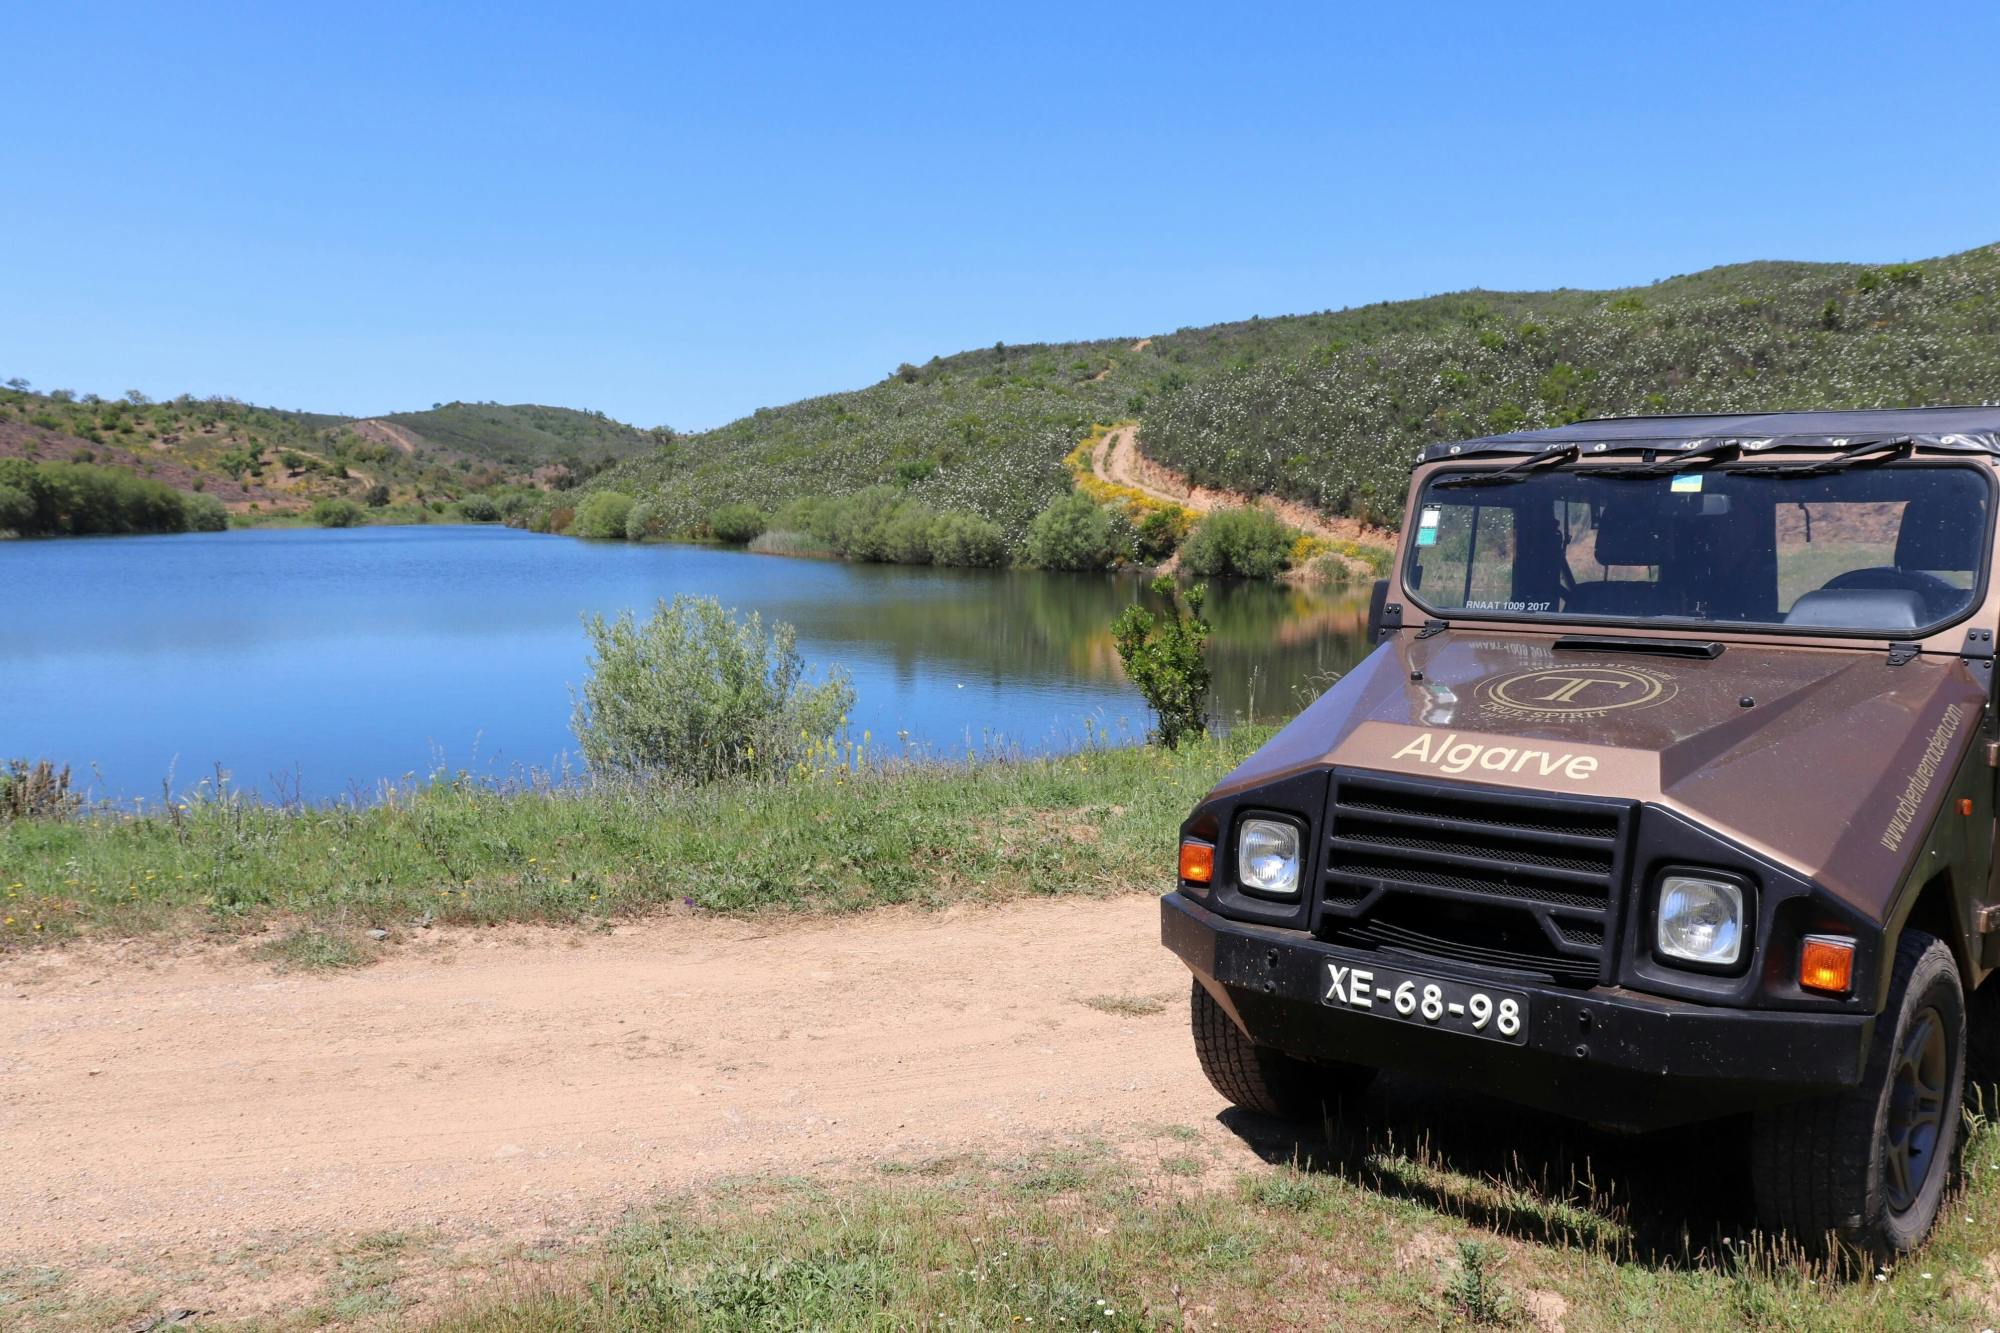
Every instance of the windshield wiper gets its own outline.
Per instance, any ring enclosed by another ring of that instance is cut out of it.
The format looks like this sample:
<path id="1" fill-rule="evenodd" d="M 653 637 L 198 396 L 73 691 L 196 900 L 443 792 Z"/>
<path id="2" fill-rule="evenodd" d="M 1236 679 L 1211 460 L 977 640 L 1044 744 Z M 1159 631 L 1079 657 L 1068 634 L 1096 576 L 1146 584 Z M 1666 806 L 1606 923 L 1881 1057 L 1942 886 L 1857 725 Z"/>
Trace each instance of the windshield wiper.
<path id="1" fill-rule="evenodd" d="M 1720 465 L 1719 470 L 1734 475 L 1757 476 L 1781 475 L 1794 476 L 1814 476 L 1838 472 L 1861 463 L 1888 461 L 1882 456 L 1910 450 L 1915 446 L 1912 437 L 1905 436 L 1873 441 L 1853 446 L 1823 458 L 1770 463 L 1738 462 Z"/>
<path id="2" fill-rule="evenodd" d="M 1440 480 L 1435 484 L 1440 488 L 1449 488 L 1500 485 L 1523 480 L 1544 469 L 1575 460 L 1580 453 L 1581 445 L 1572 445 L 1537 455 L 1502 469 L 1462 474 Z"/>

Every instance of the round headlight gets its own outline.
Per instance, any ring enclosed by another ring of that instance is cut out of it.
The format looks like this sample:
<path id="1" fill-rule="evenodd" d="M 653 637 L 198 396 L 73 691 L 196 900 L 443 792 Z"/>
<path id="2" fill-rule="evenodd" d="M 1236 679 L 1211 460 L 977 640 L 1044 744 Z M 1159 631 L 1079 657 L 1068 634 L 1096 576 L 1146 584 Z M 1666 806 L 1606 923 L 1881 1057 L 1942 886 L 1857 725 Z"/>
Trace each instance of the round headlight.
<path id="1" fill-rule="evenodd" d="M 1247 819 L 1240 826 L 1238 844 L 1238 873 L 1240 883 L 1247 889 L 1278 896 L 1292 897 L 1297 895 L 1299 882 L 1300 840 L 1297 828 L 1289 823 L 1263 819 Z"/>
<path id="2" fill-rule="evenodd" d="M 1742 889 L 1734 883 L 1682 875 L 1670 875 L 1662 882 L 1657 913 L 1656 944 L 1661 955 L 1709 966 L 1727 966 L 1735 963 L 1741 954 L 1744 934 L 1744 898 Z"/>

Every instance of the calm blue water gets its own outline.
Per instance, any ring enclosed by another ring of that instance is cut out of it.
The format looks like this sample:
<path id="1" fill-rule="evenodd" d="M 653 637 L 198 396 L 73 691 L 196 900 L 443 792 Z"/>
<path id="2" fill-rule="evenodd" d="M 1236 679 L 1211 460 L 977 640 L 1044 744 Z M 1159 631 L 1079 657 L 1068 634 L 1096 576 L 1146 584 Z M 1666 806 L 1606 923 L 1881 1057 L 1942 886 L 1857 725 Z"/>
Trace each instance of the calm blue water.
<path id="1" fill-rule="evenodd" d="M 1129 740 L 1144 735 L 1145 709 L 1119 673 L 1106 626 L 1118 609 L 1141 595 L 1139 579 L 851 565 L 686 546 L 589 543 L 491 526 L 249 532 L 0 543 L 0 757 L 47 758 L 72 765 L 98 798 L 158 798 L 165 780 L 186 789 L 221 764 L 241 786 L 313 799 L 372 795 L 382 781 L 461 767 L 489 777 L 574 764 L 569 707 L 587 659 L 580 615 L 639 609 L 686 591 L 795 625 L 808 663 L 845 667 L 859 694 L 852 725 L 892 753 L 905 742 L 947 754 L 1001 743 L 1036 750 L 1078 745 L 1091 727 Z M 1361 602 L 1249 585 L 1220 591 L 1211 610 L 1219 631 L 1211 655 L 1225 713 L 1290 711 L 1309 679 L 1348 667 L 1361 650 Z"/>

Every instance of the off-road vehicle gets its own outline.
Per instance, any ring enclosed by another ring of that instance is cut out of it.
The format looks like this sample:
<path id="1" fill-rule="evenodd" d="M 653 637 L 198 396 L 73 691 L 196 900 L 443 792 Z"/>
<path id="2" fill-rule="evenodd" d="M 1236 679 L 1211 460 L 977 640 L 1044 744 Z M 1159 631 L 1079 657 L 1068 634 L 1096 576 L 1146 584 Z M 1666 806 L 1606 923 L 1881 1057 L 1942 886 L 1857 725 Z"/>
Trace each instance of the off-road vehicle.
<path id="1" fill-rule="evenodd" d="M 1163 900 L 1163 940 L 1193 969 L 1193 1032 L 1201 1065 L 1225 1098 L 1257 1112 L 1300 1115 L 1383 1069 L 1416 1072 L 1588 1121 L 1640 1130 L 1724 1116 L 1743 1117 L 1758 1215 L 1807 1246 L 1886 1257 L 1914 1246 L 1932 1225 L 1960 1143 L 1962 1090 L 2000 1038 L 1995 830 L 1994 633 L 2000 617 L 1994 538 L 2000 407 L 1607 419 L 1428 448 L 1415 466 L 1396 567 L 1374 592 L 1370 655 L 1216 787 L 1182 825 L 1178 888 Z"/>

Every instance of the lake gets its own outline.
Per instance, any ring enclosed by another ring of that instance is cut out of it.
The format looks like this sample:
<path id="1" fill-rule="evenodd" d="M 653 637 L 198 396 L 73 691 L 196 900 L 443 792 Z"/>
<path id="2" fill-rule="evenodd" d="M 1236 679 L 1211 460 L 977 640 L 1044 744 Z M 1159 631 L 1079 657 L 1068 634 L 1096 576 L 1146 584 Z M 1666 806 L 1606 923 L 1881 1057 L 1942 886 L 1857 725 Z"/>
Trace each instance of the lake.
<path id="1" fill-rule="evenodd" d="M 808 664 L 847 669 L 859 694 L 851 725 L 879 752 L 1047 751 L 1144 737 L 1147 711 L 1120 671 L 1108 627 L 1119 608 L 1146 595 L 1143 577 L 933 569 L 792 559 L 697 546 L 583 542 L 489 526 L 304 529 L 0 543 L 0 758 L 46 758 L 71 765 L 95 797 L 133 801 L 189 788 L 221 765 L 238 785 L 281 797 L 369 799 L 383 782 L 461 768 L 492 779 L 575 769 L 570 696 L 586 670 L 582 614 L 648 609 L 659 599 L 692 592 L 795 626 Z M 1213 592 L 1211 657 L 1221 721 L 1287 714 L 1363 654 L 1366 589 L 1305 590 L 1232 583 Z"/>

